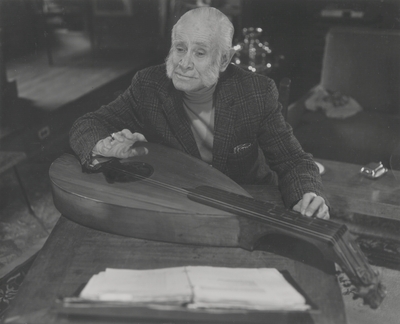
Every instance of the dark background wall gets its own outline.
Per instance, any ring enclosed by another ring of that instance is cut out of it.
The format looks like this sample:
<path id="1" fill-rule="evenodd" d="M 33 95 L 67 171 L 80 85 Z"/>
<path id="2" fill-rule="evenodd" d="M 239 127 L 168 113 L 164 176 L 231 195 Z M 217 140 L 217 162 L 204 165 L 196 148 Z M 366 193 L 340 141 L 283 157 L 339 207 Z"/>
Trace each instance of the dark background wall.
<path id="1" fill-rule="evenodd" d="M 53 31 L 58 28 L 66 28 L 70 30 L 83 30 L 89 33 L 95 48 L 104 51 L 122 51 L 140 47 L 147 50 L 164 48 L 164 53 L 168 51 L 170 29 L 180 14 L 196 6 L 196 1 L 172 0 L 129 0 L 132 9 L 130 14 L 119 16 L 94 14 L 93 4 L 97 1 L 87 0 L 1 0 L 0 5 L 0 24 L 2 32 L 1 42 L 3 53 L 3 66 L 8 60 L 40 50 L 53 41 L 52 36 Z M 270 42 L 273 50 L 284 57 L 276 78 L 287 76 L 292 79 L 291 102 L 297 99 L 319 82 L 326 34 L 330 27 L 340 25 L 368 26 L 373 28 L 400 29 L 400 0 L 344 0 L 340 1 L 318 0 L 244 0 L 240 1 L 202 0 L 221 9 L 225 9 L 234 3 L 236 12 L 232 16 L 236 29 L 236 41 L 241 37 L 241 27 L 260 27 L 264 30 L 263 37 Z M 321 17 L 322 9 L 344 9 L 345 15 L 340 18 Z M 364 17 L 357 20 L 346 15 L 346 9 L 364 12 Z M 120 0 L 96 0 L 101 4 L 117 7 Z M 160 9 L 162 3 L 164 8 Z"/>
<path id="2" fill-rule="evenodd" d="M 325 40 L 325 35 L 332 26 L 361 26 L 379 29 L 400 29 L 400 1 L 394 0 L 390 1 L 360 0 L 347 1 L 297 0 L 245 0 L 242 6 L 242 27 L 250 26 L 263 28 L 265 36 L 275 50 L 284 55 L 285 60 L 282 64 L 281 75 L 288 76 L 292 78 L 292 100 L 297 99 L 312 87 L 319 83 L 320 78 Z M 321 12 L 325 9 L 343 9 L 345 15 L 340 18 L 322 17 Z M 351 18 L 347 15 L 351 10 L 364 13 L 363 18 Z"/>

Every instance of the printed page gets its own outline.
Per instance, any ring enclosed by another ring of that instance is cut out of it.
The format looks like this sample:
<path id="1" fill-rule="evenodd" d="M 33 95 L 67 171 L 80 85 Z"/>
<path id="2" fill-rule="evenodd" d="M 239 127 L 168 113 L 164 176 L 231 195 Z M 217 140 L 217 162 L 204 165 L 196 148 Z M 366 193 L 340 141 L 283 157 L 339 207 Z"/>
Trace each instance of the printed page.
<path id="1" fill-rule="evenodd" d="M 108 269 L 92 277 L 81 293 L 80 298 L 84 300 L 117 303 L 123 302 L 130 303 L 148 303 L 168 305 L 186 305 L 190 308 L 209 308 L 230 309 L 303 311 L 311 308 L 306 303 L 305 298 L 284 278 L 280 272 L 272 268 L 232 268 L 197 266 L 169 268 L 151 270 Z"/>
<path id="2" fill-rule="evenodd" d="M 186 271 L 184 267 L 144 270 L 118 269 L 106 269 L 106 271 L 93 276 L 80 294 L 80 298 L 95 301 L 126 302 L 145 303 L 156 303 L 179 304 L 189 303 L 192 299 L 192 291 L 187 276 Z"/>
<path id="3" fill-rule="evenodd" d="M 306 310 L 310 308 L 306 303 L 305 298 L 289 283 L 286 280 L 280 272 L 272 268 L 257 268 L 253 269 L 239 268 L 201 267 L 187 267 L 187 271 L 190 282 L 194 291 L 194 302 L 188 307 L 195 308 L 235 308 L 259 310 Z"/>

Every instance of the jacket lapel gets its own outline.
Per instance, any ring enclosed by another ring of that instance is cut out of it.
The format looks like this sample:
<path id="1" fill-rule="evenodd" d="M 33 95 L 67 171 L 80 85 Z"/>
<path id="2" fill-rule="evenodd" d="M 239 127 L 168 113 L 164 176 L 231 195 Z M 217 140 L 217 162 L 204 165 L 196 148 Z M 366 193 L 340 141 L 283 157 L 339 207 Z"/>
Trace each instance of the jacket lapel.
<path id="1" fill-rule="evenodd" d="M 229 73 L 229 68 L 221 76 L 215 91 L 215 112 L 214 131 L 213 154 L 212 166 L 222 172 L 226 173 L 227 169 L 226 163 L 234 134 L 234 124 L 236 116 L 237 104 L 235 89 L 235 83 L 231 84 L 227 81 Z M 168 90 L 164 97 L 163 103 L 162 107 L 164 111 L 169 124 L 175 127 L 170 127 L 171 131 L 185 152 L 200 159 L 202 159 L 193 134 L 190 125 L 183 108 L 182 97 L 182 93 L 174 88 L 171 82 Z"/>
<path id="2" fill-rule="evenodd" d="M 217 87 L 216 92 L 215 105 L 216 109 L 215 114 L 214 137 L 213 150 L 213 166 L 220 171 L 226 173 L 227 169 L 227 165 L 226 164 L 232 141 L 234 134 L 234 124 L 236 116 L 237 106 L 235 103 L 235 95 L 233 85 L 226 84 L 224 80 L 220 80 L 220 83 Z"/>
<path id="3" fill-rule="evenodd" d="M 169 95 L 166 95 L 162 107 L 165 113 L 165 115 L 169 124 L 174 126 L 169 128 L 185 152 L 198 158 L 201 158 L 197 145 L 195 141 L 194 136 L 191 130 L 189 122 L 185 114 L 182 104 L 182 93 L 174 89 L 170 89 Z"/>

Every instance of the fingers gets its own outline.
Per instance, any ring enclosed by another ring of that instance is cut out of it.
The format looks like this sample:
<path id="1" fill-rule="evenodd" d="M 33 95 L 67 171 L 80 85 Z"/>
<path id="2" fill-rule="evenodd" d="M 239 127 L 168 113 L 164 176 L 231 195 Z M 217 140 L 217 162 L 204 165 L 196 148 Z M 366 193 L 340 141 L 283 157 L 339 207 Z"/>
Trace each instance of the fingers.
<path id="1" fill-rule="evenodd" d="M 108 137 L 104 139 L 99 142 L 103 148 L 108 150 L 108 148 L 109 150 L 112 146 L 111 142 L 114 140 L 110 137 Z"/>
<path id="2" fill-rule="evenodd" d="M 134 141 L 138 141 L 147 142 L 146 138 L 140 133 L 134 133 L 133 135 L 132 133 L 133 139 Z"/>
<path id="3" fill-rule="evenodd" d="M 314 194 L 312 194 L 309 202 L 307 206 L 304 206 L 304 200 L 303 198 L 302 214 L 308 217 L 310 217 L 317 214 L 321 206 L 325 205 L 325 202 L 323 198 Z"/>
<path id="4" fill-rule="evenodd" d="M 139 147 L 137 148 L 131 148 L 128 152 L 129 156 L 126 157 L 140 156 L 145 155 L 148 153 L 148 149 L 144 147 Z"/>
<path id="5" fill-rule="evenodd" d="M 98 154 L 104 156 L 108 156 L 107 153 L 111 148 L 112 147 L 111 142 L 112 141 L 111 137 L 107 137 L 107 138 L 100 140 L 97 142 L 93 150 L 92 149 L 93 153 Z"/>
<path id="6" fill-rule="evenodd" d="M 318 218 L 328 220 L 330 218 L 329 209 L 327 205 L 326 204 L 322 204 L 324 205 L 320 207 L 316 216 Z"/>
<path id="7" fill-rule="evenodd" d="M 292 209 L 295 211 L 300 212 L 301 212 L 301 208 L 302 200 L 301 200 L 294 206 L 293 207 Z"/>
<path id="8" fill-rule="evenodd" d="M 120 132 L 125 138 L 129 139 L 133 139 L 134 138 L 134 134 L 132 134 L 130 130 L 126 129 L 124 129 Z M 135 134 L 137 134 L 136 132 Z"/>
<path id="9" fill-rule="evenodd" d="M 316 209 L 311 209 L 309 208 L 310 204 L 311 203 L 313 202 L 315 197 L 317 197 L 318 196 L 314 193 L 307 193 L 303 195 L 303 199 L 301 201 L 300 211 L 302 215 L 305 215 L 309 217 L 313 215 L 315 210 Z M 313 207 L 315 208 L 314 205 Z"/>
<path id="10" fill-rule="evenodd" d="M 110 145 L 106 143 L 110 142 L 109 138 L 102 141 L 103 142 L 96 146 L 96 152 L 101 155 L 106 157 L 127 158 L 131 157 L 144 155 L 148 153 L 148 149 L 144 147 L 133 148 L 131 144 L 126 142 L 119 142 L 116 140 L 112 141 Z"/>
<path id="11" fill-rule="evenodd" d="M 143 142 L 147 142 L 147 141 L 143 134 L 139 133 L 136 132 L 132 134 L 128 129 L 125 129 L 120 132 L 121 133 L 128 139 L 133 140 L 133 142 L 139 141 Z"/>
<path id="12" fill-rule="evenodd" d="M 131 131 L 127 129 L 123 129 L 122 131 L 113 133 L 110 136 L 111 141 L 114 140 L 118 140 L 116 141 L 122 142 L 127 139 L 128 140 L 132 141 L 132 143 L 139 141 L 147 142 L 146 138 L 140 133 L 131 133 Z"/>
<path id="13" fill-rule="evenodd" d="M 104 139 L 100 140 L 96 145 L 93 151 L 97 154 L 107 157 L 126 158 L 148 154 L 147 148 L 141 147 L 132 147 L 133 144 L 139 141 L 146 141 L 145 137 L 139 133 L 132 133 L 127 129 L 121 130 L 123 131 L 113 133 L 109 136 Z"/>
<path id="14" fill-rule="evenodd" d="M 122 142 L 126 140 L 126 138 L 122 132 L 116 132 L 109 135 L 111 136 L 106 138 L 111 138 L 111 142 L 115 141 Z"/>
<path id="15" fill-rule="evenodd" d="M 300 212 L 303 215 L 309 217 L 314 216 L 318 218 L 325 219 L 329 219 L 330 215 L 329 214 L 329 207 L 325 204 L 325 200 L 320 196 L 318 196 L 314 193 L 307 193 L 302 196 L 304 197 L 293 207 L 293 210 Z"/>

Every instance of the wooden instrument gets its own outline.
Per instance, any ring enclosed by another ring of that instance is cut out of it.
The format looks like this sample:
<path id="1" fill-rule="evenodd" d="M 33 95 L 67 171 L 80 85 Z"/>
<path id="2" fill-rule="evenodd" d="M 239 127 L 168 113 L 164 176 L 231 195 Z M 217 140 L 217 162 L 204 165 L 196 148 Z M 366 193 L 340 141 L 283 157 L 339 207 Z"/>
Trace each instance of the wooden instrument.
<path id="1" fill-rule="evenodd" d="M 72 155 L 64 154 L 53 163 L 50 169 L 50 175 L 55 206 L 65 216 L 82 225 L 110 233 L 145 239 L 179 243 L 218 246 L 237 246 L 252 251 L 263 237 L 271 233 L 278 233 L 294 237 L 309 242 L 318 248 L 326 258 L 341 266 L 357 289 L 357 295 L 373 308 L 377 308 L 385 296 L 385 288 L 381 282 L 378 274 L 371 268 L 362 252 L 350 235 L 345 225 L 340 225 L 330 221 L 305 217 L 296 212 L 279 207 L 267 202 L 255 200 L 241 187 L 225 175 L 200 160 L 179 151 L 156 144 L 140 143 L 148 149 L 148 154 L 123 160 L 112 159 L 101 166 L 103 173 L 83 173 L 79 161 Z"/>

